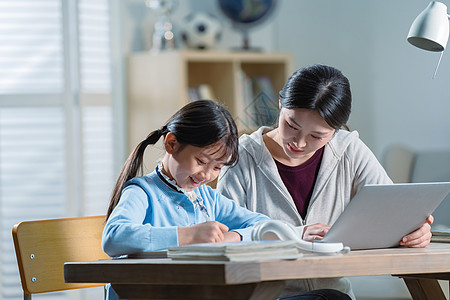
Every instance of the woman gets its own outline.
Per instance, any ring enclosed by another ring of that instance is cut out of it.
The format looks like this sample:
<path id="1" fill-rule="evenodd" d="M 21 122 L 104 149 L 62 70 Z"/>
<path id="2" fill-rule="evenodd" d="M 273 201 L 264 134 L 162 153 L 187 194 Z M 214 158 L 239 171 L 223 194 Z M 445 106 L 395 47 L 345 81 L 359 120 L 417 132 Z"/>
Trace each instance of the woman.
<path id="1" fill-rule="evenodd" d="M 241 205 L 251 210 L 265 214 L 274 219 L 282 220 L 298 226 L 304 240 L 310 241 L 322 239 L 332 225 L 359 189 L 366 184 L 391 184 L 392 181 L 374 155 L 360 139 L 356 131 L 350 132 L 345 129 L 351 110 L 351 94 L 349 81 L 340 71 L 332 67 L 321 65 L 313 65 L 296 71 L 288 80 L 279 95 L 280 114 L 276 128 L 262 127 L 250 135 L 243 135 L 239 141 L 239 161 L 236 166 L 223 168 L 219 176 L 217 187 L 222 194 L 232 199 L 237 199 Z M 285 295 L 321 288 L 331 288 L 339 290 L 354 298 L 349 281 L 344 278 L 289 281 L 285 291 Z M 420 229 L 402 238 L 400 245 L 411 247 L 425 247 L 430 241 L 431 215 Z"/>

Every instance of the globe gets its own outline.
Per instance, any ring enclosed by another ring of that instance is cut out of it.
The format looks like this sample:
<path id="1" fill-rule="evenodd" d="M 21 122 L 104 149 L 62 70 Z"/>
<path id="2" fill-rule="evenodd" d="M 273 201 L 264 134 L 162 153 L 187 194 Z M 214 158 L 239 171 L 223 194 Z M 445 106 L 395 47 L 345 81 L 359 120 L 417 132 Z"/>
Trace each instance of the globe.
<path id="1" fill-rule="evenodd" d="M 249 42 L 248 30 L 253 27 L 265 21 L 273 13 L 276 1 L 277 0 L 218 0 L 219 6 L 224 15 L 232 21 L 233 25 L 243 33 L 243 49 L 248 50 L 250 49 Z"/>

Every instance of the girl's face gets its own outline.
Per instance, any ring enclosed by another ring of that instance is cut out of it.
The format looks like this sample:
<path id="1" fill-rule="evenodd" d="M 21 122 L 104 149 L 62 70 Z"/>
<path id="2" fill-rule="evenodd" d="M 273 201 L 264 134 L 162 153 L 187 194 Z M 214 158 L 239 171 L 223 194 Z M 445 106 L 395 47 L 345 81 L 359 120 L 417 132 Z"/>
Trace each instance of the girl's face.
<path id="1" fill-rule="evenodd" d="M 279 120 L 277 143 L 281 146 L 287 158 L 293 162 L 297 161 L 302 163 L 312 156 L 315 152 L 326 144 L 332 137 L 335 132 L 335 129 L 329 126 L 317 111 L 312 110 L 295 108 L 293 109 L 281 108 Z"/>
<path id="2" fill-rule="evenodd" d="M 225 152 L 226 147 L 220 142 L 207 147 L 202 148 L 189 145 L 182 146 L 176 141 L 176 137 L 170 132 L 166 137 L 166 154 L 163 161 L 164 172 L 171 179 L 175 180 L 178 186 L 188 191 L 191 191 L 203 184 L 206 184 L 216 179 L 221 169 L 225 164 L 229 154 Z"/>

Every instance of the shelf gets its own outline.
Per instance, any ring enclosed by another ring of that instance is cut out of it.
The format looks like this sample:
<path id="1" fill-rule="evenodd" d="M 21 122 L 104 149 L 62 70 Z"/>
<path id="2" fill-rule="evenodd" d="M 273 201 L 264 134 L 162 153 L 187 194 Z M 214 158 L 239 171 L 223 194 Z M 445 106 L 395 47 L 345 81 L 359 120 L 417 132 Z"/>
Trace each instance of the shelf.
<path id="1" fill-rule="evenodd" d="M 254 124 L 248 117 L 254 103 L 264 103 L 271 100 L 270 105 L 278 107 L 278 93 L 291 73 L 292 59 L 290 54 L 280 53 L 236 52 L 198 51 L 187 50 L 162 52 L 157 54 L 148 52 L 131 54 L 128 61 L 128 142 L 130 151 L 152 131 L 162 126 L 173 113 L 190 101 L 195 100 L 190 98 L 200 86 L 212 92 L 216 101 L 222 103 L 230 112 L 234 118 L 241 132 L 248 132 L 262 124 Z M 272 86 L 273 92 L 269 100 L 265 95 L 261 97 L 251 96 L 249 83 L 256 78 L 261 78 Z M 164 152 L 160 145 L 160 152 L 155 155 L 153 150 L 146 152 L 145 164 L 148 170 L 152 170 L 156 164 L 156 160 Z"/>

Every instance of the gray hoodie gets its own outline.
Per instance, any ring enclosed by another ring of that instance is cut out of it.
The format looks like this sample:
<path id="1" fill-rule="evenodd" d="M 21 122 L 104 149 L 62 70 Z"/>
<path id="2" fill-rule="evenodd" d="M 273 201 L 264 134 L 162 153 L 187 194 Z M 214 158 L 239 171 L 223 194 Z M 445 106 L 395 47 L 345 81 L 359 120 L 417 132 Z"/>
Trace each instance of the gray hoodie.
<path id="1" fill-rule="evenodd" d="M 300 232 L 304 225 L 319 223 L 332 225 L 359 189 L 366 184 L 388 184 L 393 183 L 379 162 L 367 146 L 359 139 L 359 135 L 356 131 L 350 132 L 339 129 L 325 147 L 320 168 L 305 219 L 300 216 L 292 199 L 279 174 L 275 163 L 262 138 L 262 134 L 272 129 L 268 127 L 262 127 L 250 135 L 243 134 L 239 140 L 239 161 L 237 165 L 231 168 L 227 167 L 223 168 L 218 178 L 217 189 L 224 195 L 236 201 L 241 205 L 251 210 L 265 214 L 273 219 L 283 220 L 299 227 Z M 333 288 L 348 294 L 354 299 L 349 280 L 342 278 L 330 278 L 325 279 L 289 280 L 283 296 L 291 295 L 306 291 L 324 288 Z"/>

